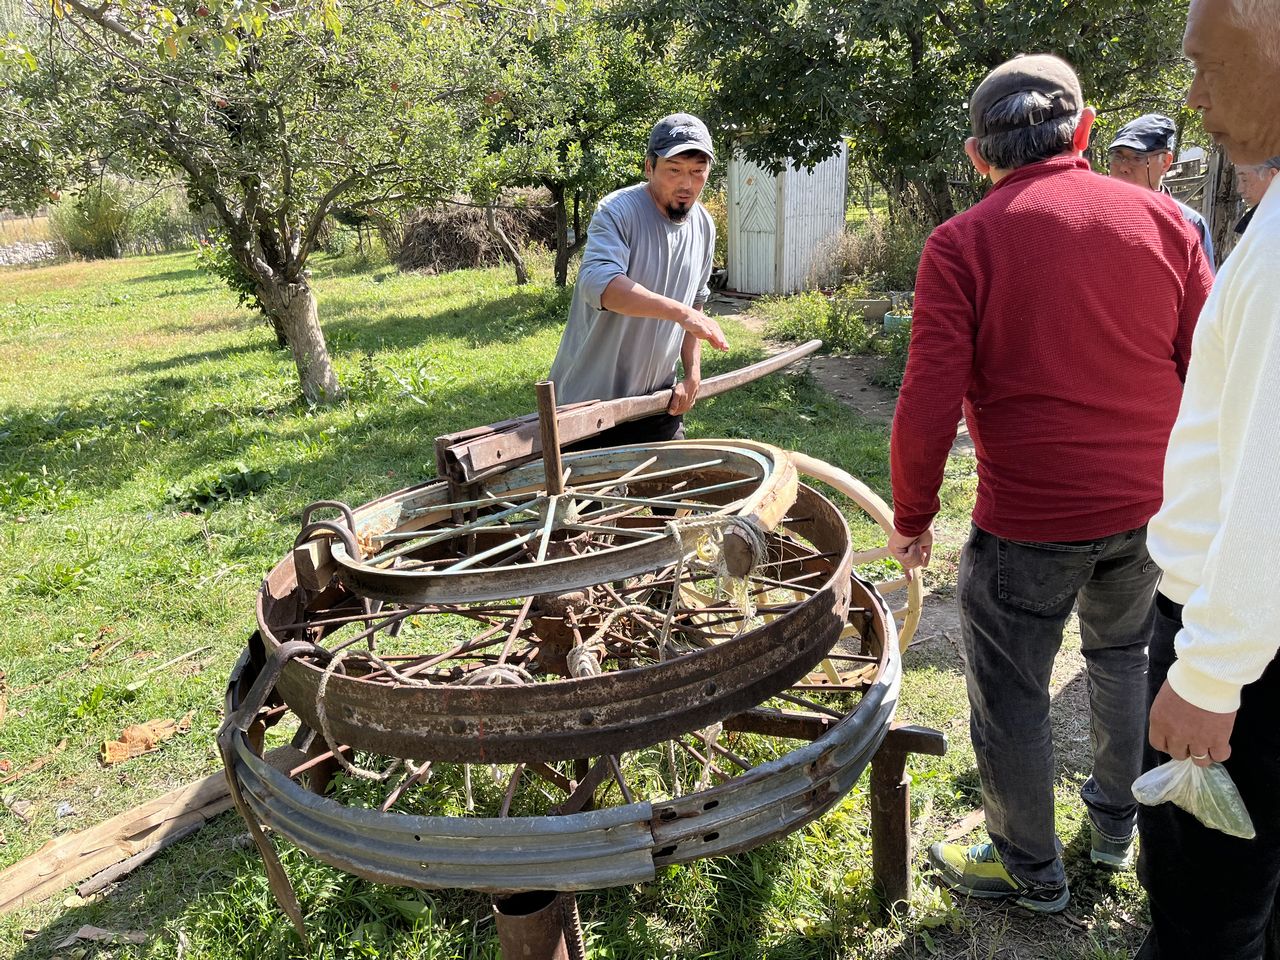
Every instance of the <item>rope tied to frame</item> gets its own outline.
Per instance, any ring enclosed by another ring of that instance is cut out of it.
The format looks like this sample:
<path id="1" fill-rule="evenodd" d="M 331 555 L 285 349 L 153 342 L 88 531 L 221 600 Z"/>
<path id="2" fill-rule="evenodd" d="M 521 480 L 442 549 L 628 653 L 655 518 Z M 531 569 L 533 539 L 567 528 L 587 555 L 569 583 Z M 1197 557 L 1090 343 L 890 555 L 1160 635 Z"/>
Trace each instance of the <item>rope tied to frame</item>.
<path id="1" fill-rule="evenodd" d="M 707 528 L 707 536 L 698 541 L 695 553 L 699 560 L 715 568 L 716 595 L 725 597 L 733 602 L 743 617 L 742 630 L 746 629 L 747 621 L 756 614 L 749 587 L 750 575 L 766 560 L 767 544 L 765 532 L 749 517 L 736 515 L 728 517 L 717 517 L 691 521 L 682 525 L 683 530 Z M 749 558 L 745 575 L 737 576 L 730 571 L 724 540 L 729 536 L 736 537 L 747 549 Z"/>

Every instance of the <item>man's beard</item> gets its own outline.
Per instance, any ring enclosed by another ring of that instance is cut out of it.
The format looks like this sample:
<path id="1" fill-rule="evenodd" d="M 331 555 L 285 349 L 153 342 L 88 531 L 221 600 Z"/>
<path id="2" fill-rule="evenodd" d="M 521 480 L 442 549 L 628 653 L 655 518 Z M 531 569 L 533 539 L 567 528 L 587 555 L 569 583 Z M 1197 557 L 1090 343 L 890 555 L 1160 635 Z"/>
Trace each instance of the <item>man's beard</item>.
<path id="1" fill-rule="evenodd" d="M 666 205 L 665 212 L 670 220 L 677 223 L 683 223 L 692 209 L 692 202 L 685 204 L 673 202 Z"/>

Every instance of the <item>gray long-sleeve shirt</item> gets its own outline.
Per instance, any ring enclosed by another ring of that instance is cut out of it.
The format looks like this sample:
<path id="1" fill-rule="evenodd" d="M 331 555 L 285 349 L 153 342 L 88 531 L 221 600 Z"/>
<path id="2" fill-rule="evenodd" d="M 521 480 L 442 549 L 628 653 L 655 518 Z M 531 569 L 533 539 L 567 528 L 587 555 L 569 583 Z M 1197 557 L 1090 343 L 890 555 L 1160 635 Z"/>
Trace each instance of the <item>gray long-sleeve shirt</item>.
<path id="1" fill-rule="evenodd" d="M 601 200 L 592 219 L 565 331 L 549 375 L 555 382 L 558 402 L 565 403 L 643 395 L 672 386 L 684 336 L 683 328 L 672 321 L 625 316 L 602 308 L 601 296 L 614 277 L 625 276 L 649 290 L 688 305 L 707 301 L 715 237 L 714 221 L 702 205 L 696 203 L 683 223 L 673 223 L 660 212 L 643 183 L 615 191 Z"/>

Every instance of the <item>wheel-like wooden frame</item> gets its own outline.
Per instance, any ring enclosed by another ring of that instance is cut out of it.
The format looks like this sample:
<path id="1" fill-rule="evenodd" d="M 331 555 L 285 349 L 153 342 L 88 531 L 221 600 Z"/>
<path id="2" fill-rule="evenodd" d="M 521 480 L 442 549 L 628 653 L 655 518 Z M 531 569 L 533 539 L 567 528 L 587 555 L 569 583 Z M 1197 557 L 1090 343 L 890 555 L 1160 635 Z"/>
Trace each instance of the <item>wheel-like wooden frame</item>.
<path id="1" fill-rule="evenodd" d="M 803 476 L 823 482 L 853 500 L 865 514 L 877 523 L 888 536 L 894 530 L 892 510 L 884 500 L 864 483 L 845 471 L 826 462 L 792 450 L 789 457 Z M 897 625 L 900 652 L 905 652 L 912 640 L 920 620 L 925 593 L 921 576 L 904 577 L 876 584 L 877 592 L 886 600 Z M 828 658 L 821 663 L 819 671 L 809 677 L 802 686 L 811 689 L 856 685 L 864 679 L 865 668 L 844 669 L 836 658 Z M 854 553 L 851 560 L 856 570 L 858 565 L 885 559 L 890 556 L 886 541 L 885 545 L 869 550 Z"/>

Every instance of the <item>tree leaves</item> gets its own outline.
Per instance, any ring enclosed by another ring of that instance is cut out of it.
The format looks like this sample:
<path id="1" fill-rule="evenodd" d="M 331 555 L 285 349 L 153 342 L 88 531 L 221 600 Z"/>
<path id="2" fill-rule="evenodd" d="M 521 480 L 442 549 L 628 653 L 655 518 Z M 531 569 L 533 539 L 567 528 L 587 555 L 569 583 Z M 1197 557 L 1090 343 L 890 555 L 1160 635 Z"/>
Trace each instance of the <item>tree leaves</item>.
<path id="1" fill-rule="evenodd" d="M 1055 0 L 1035 6 L 1011 0 L 870 0 L 857 4 L 820 0 L 629 0 L 625 20 L 644 32 L 654 50 L 683 42 L 688 62 L 707 63 L 716 89 L 713 123 L 755 132 L 744 148 L 753 159 L 775 167 L 789 158 L 811 164 L 831 155 L 843 135 L 857 140 L 857 159 L 895 193 L 946 194 L 945 181 L 971 178 L 961 147 L 968 132 L 966 98 L 989 68 L 1021 51 L 1057 52 L 1076 64 L 1089 101 L 1104 106 L 1140 101 L 1150 109 L 1177 110 L 1178 95 L 1169 95 L 1184 79 L 1177 54 L 1183 10 L 1156 0 Z"/>

